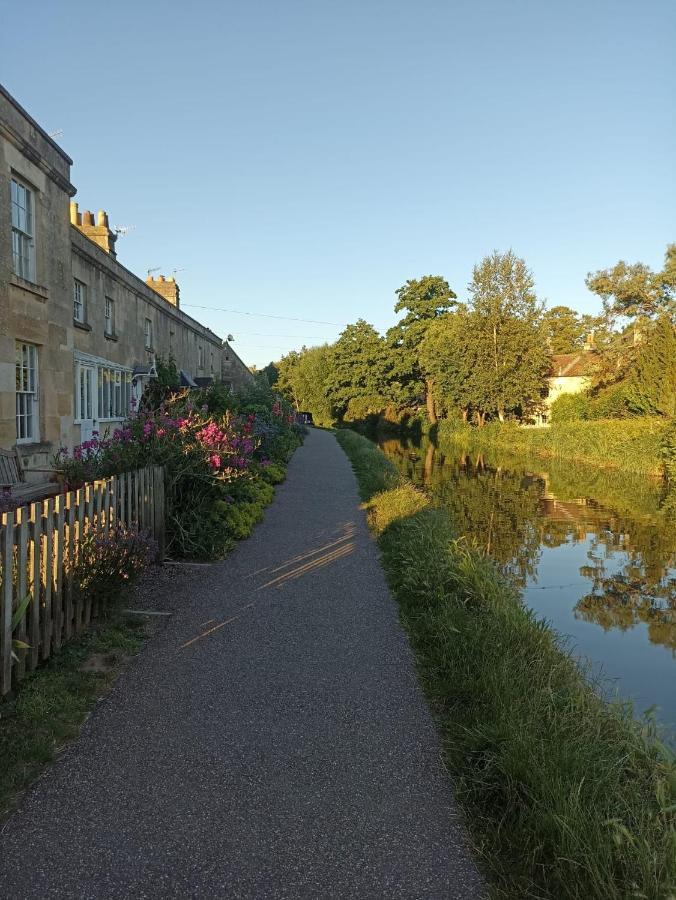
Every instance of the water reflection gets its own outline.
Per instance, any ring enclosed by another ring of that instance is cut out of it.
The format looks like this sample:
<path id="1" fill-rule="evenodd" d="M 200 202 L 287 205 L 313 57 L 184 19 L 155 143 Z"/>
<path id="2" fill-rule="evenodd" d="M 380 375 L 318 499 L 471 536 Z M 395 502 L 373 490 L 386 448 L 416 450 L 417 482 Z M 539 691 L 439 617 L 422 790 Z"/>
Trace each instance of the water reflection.
<path id="1" fill-rule="evenodd" d="M 571 635 L 582 653 L 598 663 L 614 678 L 623 695 L 635 697 L 640 708 L 659 703 L 666 721 L 676 722 L 676 519 L 663 484 L 645 478 L 538 459 L 437 449 L 430 441 L 416 447 L 397 440 L 386 440 L 379 445 L 403 473 L 430 489 L 449 508 L 459 534 L 466 536 L 479 549 L 491 555 L 524 591 L 525 601 L 548 617 L 559 630 Z"/>

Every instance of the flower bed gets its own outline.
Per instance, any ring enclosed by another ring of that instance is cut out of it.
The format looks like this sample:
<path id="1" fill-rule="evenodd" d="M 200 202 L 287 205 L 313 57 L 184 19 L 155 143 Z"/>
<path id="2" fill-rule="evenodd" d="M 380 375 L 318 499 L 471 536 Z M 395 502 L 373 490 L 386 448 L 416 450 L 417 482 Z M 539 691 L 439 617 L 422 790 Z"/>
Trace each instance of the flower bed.
<path id="1" fill-rule="evenodd" d="M 265 390 L 257 389 L 238 397 L 229 394 L 219 385 L 203 391 L 179 392 L 160 403 L 159 408 L 142 408 L 111 434 L 98 435 L 69 451 L 62 447 L 53 463 L 70 490 L 88 481 L 151 465 L 162 465 L 166 470 L 167 550 L 175 556 L 205 559 L 221 558 L 232 546 L 235 540 L 248 535 L 274 493 L 271 485 L 283 480 L 286 461 L 302 439 L 303 429 L 297 425 L 291 408 Z"/>

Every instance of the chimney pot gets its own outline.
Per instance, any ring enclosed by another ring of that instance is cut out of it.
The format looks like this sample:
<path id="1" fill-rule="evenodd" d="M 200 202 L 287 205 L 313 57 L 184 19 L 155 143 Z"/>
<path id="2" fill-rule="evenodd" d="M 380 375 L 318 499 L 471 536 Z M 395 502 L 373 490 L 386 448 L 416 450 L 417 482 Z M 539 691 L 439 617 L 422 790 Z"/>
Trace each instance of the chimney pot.
<path id="1" fill-rule="evenodd" d="M 97 223 L 99 227 L 104 227 L 108 228 L 109 226 L 107 213 L 103 210 L 99 210 L 97 214 Z"/>
<path id="2" fill-rule="evenodd" d="M 70 201 L 70 220 L 71 224 L 77 226 L 79 221 L 78 210 L 78 203 L 74 201 Z"/>

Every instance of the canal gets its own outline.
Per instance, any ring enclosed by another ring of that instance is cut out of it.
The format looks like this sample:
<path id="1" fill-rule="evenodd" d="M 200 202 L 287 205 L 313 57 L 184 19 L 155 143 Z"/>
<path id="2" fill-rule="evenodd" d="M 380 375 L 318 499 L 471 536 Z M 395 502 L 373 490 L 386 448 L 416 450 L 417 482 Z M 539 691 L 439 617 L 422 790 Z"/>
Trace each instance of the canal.
<path id="1" fill-rule="evenodd" d="M 378 444 L 398 469 L 431 492 L 450 511 L 459 536 L 495 559 L 505 573 L 520 586 L 525 603 L 568 639 L 575 655 L 591 661 L 593 671 L 604 678 L 607 695 L 633 700 L 637 716 L 651 708 L 674 740 L 676 727 L 676 499 L 660 481 L 537 458 L 470 452 L 455 447 L 440 449 L 426 439 L 418 446 L 403 440 L 381 440 Z"/>

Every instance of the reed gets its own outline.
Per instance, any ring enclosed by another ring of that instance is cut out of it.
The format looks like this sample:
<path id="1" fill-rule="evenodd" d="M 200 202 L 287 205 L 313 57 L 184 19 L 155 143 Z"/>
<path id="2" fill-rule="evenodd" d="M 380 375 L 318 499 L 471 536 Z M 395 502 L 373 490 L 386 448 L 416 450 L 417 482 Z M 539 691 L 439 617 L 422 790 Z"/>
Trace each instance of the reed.
<path id="1" fill-rule="evenodd" d="M 512 423 L 491 423 L 483 428 L 474 428 L 449 420 L 442 421 L 438 430 L 438 438 L 441 445 L 451 445 L 477 449 L 503 449 L 558 459 L 571 460 L 603 467 L 665 478 L 669 463 L 676 453 L 673 422 L 660 418 L 614 419 L 556 423 L 547 428 L 524 428 Z"/>

